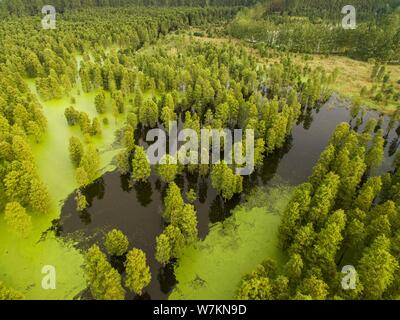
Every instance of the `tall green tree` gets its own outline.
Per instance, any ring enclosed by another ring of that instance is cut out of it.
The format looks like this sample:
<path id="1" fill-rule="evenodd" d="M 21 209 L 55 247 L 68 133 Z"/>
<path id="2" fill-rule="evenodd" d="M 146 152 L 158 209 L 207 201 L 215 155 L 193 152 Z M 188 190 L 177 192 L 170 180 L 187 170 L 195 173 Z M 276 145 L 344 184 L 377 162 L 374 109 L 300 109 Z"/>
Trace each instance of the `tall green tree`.
<path id="1" fill-rule="evenodd" d="M 220 192 L 225 200 L 230 200 L 234 194 L 242 192 L 243 187 L 242 185 L 243 181 L 243 177 L 234 174 L 233 170 L 223 161 L 214 165 L 211 174 L 211 180 L 213 188 Z"/>
<path id="2" fill-rule="evenodd" d="M 110 255 L 121 256 L 125 254 L 127 252 L 129 244 L 129 241 L 127 237 L 122 231 L 115 229 L 114 229 L 109 232 L 108 232 L 106 236 L 105 243 L 104 243 L 107 250 Z"/>
<path id="3" fill-rule="evenodd" d="M 121 284 L 121 277 L 117 271 L 111 266 L 106 257 L 101 251 L 97 245 L 93 245 L 87 252 L 85 256 L 84 269 L 85 274 L 91 293 L 96 300 L 124 300 L 125 296 L 125 292 Z"/>
<path id="4" fill-rule="evenodd" d="M 359 262 L 359 265 L 357 269 L 359 273 L 361 283 L 363 286 L 363 296 L 367 299 L 380 299 L 385 292 L 394 280 L 395 273 L 398 272 L 399 265 L 395 258 L 390 253 L 390 240 L 383 235 L 376 238 L 372 245 L 364 250 L 363 255 Z"/>
<path id="5" fill-rule="evenodd" d="M 4 218 L 8 226 L 18 233 L 19 236 L 26 238 L 30 234 L 32 227 L 31 217 L 27 214 L 25 209 L 17 202 L 11 202 L 6 204 Z"/>
<path id="6" fill-rule="evenodd" d="M 162 181 L 169 183 L 173 182 L 178 174 L 179 174 L 179 166 L 178 166 L 176 158 L 170 155 L 166 154 L 161 159 L 159 164 L 157 164 L 156 169 L 157 174 L 158 174 Z"/>
<path id="7" fill-rule="evenodd" d="M 365 161 L 369 169 L 374 169 L 378 168 L 381 164 L 383 159 L 384 151 L 384 145 L 383 132 L 382 130 L 378 130 L 373 140 L 371 148 L 368 151 L 366 155 L 366 159 Z"/>
<path id="8" fill-rule="evenodd" d="M 158 116 L 159 118 L 158 111 L 158 107 L 156 103 L 150 99 L 151 100 L 146 100 L 143 105 L 139 108 L 139 112 L 138 117 L 139 115 L 139 121 L 143 126 L 150 127 L 155 127 L 158 121 Z"/>
<path id="9" fill-rule="evenodd" d="M 164 200 L 164 204 L 165 208 L 163 213 L 163 217 L 168 221 L 170 221 L 172 215 L 176 215 L 182 210 L 184 206 L 184 202 L 182 196 L 180 188 L 173 182 L 171 182 L 168 186 Z"/>
<path id="10" fill-rule="evenodd" d="M 135 146 L 134 156 L 132 162 L 132 171 L 133 179 L 136 181 L 143 181 L 147 179 L 150 175 L 151 173 L 151 169 L 147 155 L 143 147 L 139 146 Z"/>
<path id="11" fill-rule="evenodd" d="M 104 114 L 106 111 L 106 100 L 104 92 L 100 92 L 100 93 L 96 95 L 95 100 L 95 107 L 98 113 L 100 114 Z"/>
<path id="12" fill-rule="evenodd" d="M 340 181 L 339 176 L 333 173 L 334 172 L 329 172 L 325 177 L 322 183 L 316 190 L 311 202 L 310 216 L 311 220 L 319 225 L 323 224 L 334 204 L 336 197 Z"/>
<path id="13" fill-rule="evenodd" d="M 170 240 L 164 233 L 163 233 L 156 238 L 156 252 L 155 256 L 157 261 L 161 264 L 165 266 L 171 259 L 171 249 L 172 251 Z"/>
<path id="14" fill-rule="evenodd" d="M 69 141 L 69 150 L 70 158 L 75 167 L 78 167 L 80 164 L 84 152 L 84 148 L 79 138 L 72 136 Z"/>
<path id="15" fill-rule="evenodd" d="M 151 275 L 149 266 L 147 264 L 146 258 L 146 254 L 141 250 L 135 248 L 128 252 L 126 259 L 125 265 L 126 271 L 126 276 L 125 283 L 126 287 L 133 291 L 135 294 L 140 295 L 142 294 L 144 288 L 150 283 L 151 279 Z"/>
<path id="16" fill-rule="evenodd" d="M 126 148 L 118 153 L 116 157 L 117 167 L 120 173 L 124 175 L 125 174 L 127 174 L 130 170 L 130 165 L 129 161 L 130 153 Z"/>

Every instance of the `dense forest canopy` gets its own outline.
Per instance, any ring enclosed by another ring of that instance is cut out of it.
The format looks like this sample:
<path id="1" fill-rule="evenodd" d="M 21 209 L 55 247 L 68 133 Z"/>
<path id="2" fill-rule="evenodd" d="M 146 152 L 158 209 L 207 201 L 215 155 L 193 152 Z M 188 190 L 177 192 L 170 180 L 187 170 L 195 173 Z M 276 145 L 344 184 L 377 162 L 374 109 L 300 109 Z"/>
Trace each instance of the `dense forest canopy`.
<path id="1" fill-rule="evenodd" d="M 157 6 L 174 7 L 181 6 L 196 7 L 219 6 L 253 6 L 258 0 L 55 0 L 50 3 L 55 7 L 57 12 L 61 13 L 67 10 L 94 7 L 110 7 L 133 6 Z M 0 2 L 0 16 L 6 16 L 7 14 L 18 15 L 28 14 L 29 15 L 35 15 L 40 13 L 43 6 L 49 4 L 48 1 L 42 0 L 4 0 Z"/>
<path id="2" fill-rule="evenodd" d="M 312 18 L 335 19 L 342 17 L 341 11 L 344 6 L 351 5 L 356 8 L 358 19 L 362 20 L 375 18 L 391 12 L 400 6 L 400 0 L 355 0 L 350 2 L 345 0 L 271 0 L 264 2 L 266 5 L 265 15 L 270 14 L 286 14 L 290 16 L 306 16 Z"/>
<path id="3" fill-rule="evenodd" d="M 358 59 L 367 60 L 371 58 L 387 62 L 399 63 L 400 53 L 400 11 L 393 8 L 388 5 L 384 6 L 388 10 L 380 11 L 374 5 L 366 5 L 374 3 L 361 1 L 358 7 L 355 3 L 357 24 L 355 29 L 346 29 L 342 27 L 343 16 L 340 5 L 324 8 L 328 10 L 325 17 L 323 11 L 318 9 L 318 4 L 322 6 L 323 1 L 312 3 L 295 11 L 286 11 L 283 0 L 270 3 L 261 3 L 252 8 L 242 10 L 230 25 L 229 33 L 234 36 L 251 42 L 264 44 L 269 47 L 296 52 L 324 54 L 336 54 L 345 55 Z M 287 8 L 296 8 L 290 1 Z"/>
<path id="4" fill-rule="evenodd" d="M 7 49 L 0 52 L 0 62 L 5 63 L 8 59 L 15 69 L 23 60 L 24 55 L 30 47 L 40 58 L 47 51 L 43 49 L 43 44 L 47 47 L 55 46 L 67 49 L 71 53 L 74 49 L 82 53 L 86 49 L 100 45 L 107 45 L 116 44 L 129 47 L 134 50 L 138 48 L 145 42 L 152 42 L 160 36 L 187 26 L 194 26 L 210 22 L 225 21 L 234 17 L 238 9 L 234 7 L 214 8 L 201 9 L 197 8 L 173 8 L 160 11 L 155 9 L 141 8 L 139 13 L 135 7 L 120 9 L 98 8 L 93 16 L 88 10 L 68 12 L 58 17 L 58 32 L 42 32 L 40 21 L 40 16 L 34 17 L 26 17 L 10 20 L 3 20 L 0 24 L 0 43 L 2 47 Z M 65 49 L 56 49 L 63 51 Z M 14 36 L 10 37 L 13 32 Z"/>

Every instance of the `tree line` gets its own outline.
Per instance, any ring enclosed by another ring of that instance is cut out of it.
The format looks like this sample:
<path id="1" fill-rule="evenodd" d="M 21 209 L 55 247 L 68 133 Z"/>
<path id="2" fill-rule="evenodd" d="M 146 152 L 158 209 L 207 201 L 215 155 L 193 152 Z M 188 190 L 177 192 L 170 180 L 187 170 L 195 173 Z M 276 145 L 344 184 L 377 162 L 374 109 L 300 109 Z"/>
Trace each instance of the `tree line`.
<path id="1" fill-rule="evenodd" d="M 228 6 L 232 7 L 249 6 L 256 4 L 257 0 L 75 0 L 71 1 L 59 0 L 53 0 L 51 5 L 53 5 L 58 13 L 63 13 L 68 11 L 86 8 L 101 7 L 127 7 L 131 6 L 156 7 L 193 7 Z M 0 17 L 4 17 L 8 15 L 15 15 L 19 16 L 24 15 L 39 15 L 43 6 L 48 5 L 48 2 L 41 0 L 3 0 L 0 4 Z"/>
<path id="2" fill-rule="evenodd" d="M 272 0 L 270 1 L 266 1 L 266 9 L 264 14 L 286 14 L 290 16 L 307 16 L 314 20 L 315 19 L 341 20 L 344 15 L 340 12 L 345 5 L 349 5 L 348 1 L 342 0 L 334 0 L 330 1 L 318 0 Z M 358 21 L 362 21 L 370 19 L 376 19 L 381 17 L 386 14 L 393 12 L 400 4 L 400 0 L 355 0 L 350 3 L 351 5 L 356 8 L 357 18 Z"/>
<path id="3" fill-rule="evenodd" d="M 374 11 L 370 11 L 372 17 L 364 20 L 357 20 L 357 29 L 347 30 L 342 27 L 343 14 L 335 20 L 329 19 L 315 19 L 306 11 L 303 15 L 294 11 L 291 16 L 280 11 L 276 14 L 262 14 L 264 6 L 259 5 L 252 9 L 241 11 L 230 25 L 228 33 L 235 37 L 281 50 L 304 53 L 329 54 L 340 54 L 363 60 L 374 59 L 385 62 L 399 63 L 400 49 L 399 33 L 400 21 L 398 12 L 389 12 L 381 15 L 378 19 L 374 19 L 375 15 Z M 325 6 L 326 2 L 321 0 L 321 5 Z M 341 14 L 339 7 L 336 13 Z M 314 12 L 321 12 L 317 8 Z"/>
<path id="4" fill-rule="evenodd" d="M 42 214 L 48 213 L 50 201 L 47 189 L 39 177 L 32 152 L 31 145 L 40 142 L 47 129 L 47 120 L 43 114 L 41 105 L 35 95 L 31 93 L 28 87 L 20 75 L 14 72 L 13 67 L 2 64 L 0 68 L 0 84 L 3 89 L 0 94 L 0 199 L 1 209 L 4 213 L 7 224 L 14 230 L 23 237 L 28 236 L 31 228 L 31 219 L 27 211 Z"/>

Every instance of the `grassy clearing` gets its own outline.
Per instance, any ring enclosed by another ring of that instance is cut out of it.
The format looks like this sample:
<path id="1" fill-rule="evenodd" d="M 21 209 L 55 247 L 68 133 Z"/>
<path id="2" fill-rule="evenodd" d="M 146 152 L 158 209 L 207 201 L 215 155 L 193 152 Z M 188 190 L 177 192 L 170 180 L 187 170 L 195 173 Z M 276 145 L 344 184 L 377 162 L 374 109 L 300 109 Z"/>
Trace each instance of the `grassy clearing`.
<path id="1" fill-rule="evenodd" d="M 391 113 L 400 107 L 400 102 L 391 102 L 387 103 L 375 101 L 367 97 L 361 97 L 360 94 L 362 88 L 366 86 L 369 91 L 374 84 L 371 80 L 371 73 L 373 68 L 373 64 L 366 62 L 354 60 L 346 57 L 340 56 L 310 55 L 311 60 L 305 61 L 303 57 L 297 56 L 295 58 L 295 63 L 303 65 L 308 64 L 311 68 L 322 67 L 327 71 L 332 73 L 337 67 L 339 70 L 339 75 L 332 87 L 334 90 L 344 97 L 351 98 L 360 97 L 363 104 L 369 108 L 386 113 Z M 396 91 L 400 91 L 400 83 L 396 82 L 400 80 L 400 66 L 396 65 L 389 65 L 385 67 L 390 74 L 391 79 L 395 84 Z"/>
<path id="2" fill-rule="evenodd" d="M 366 62 L 356 60 L 342 56 L 330 55 L 307 55 L 308 59 L 304 59 L 305 55 L 297 54 L 293 54 L 294 62 L 302 66 L 307 64 L 312 68 L 322 67 L 329 73 L 333 72 L 336 68 L 339 69 L 339 75 L 336 81 L 332 86 L 333 90 L 345 98 L 352 99 L 358 96 L 361 100 L 362 104 L 368 108 L 389 114 L 400 108 L 400 102 L 396 102 L 392 101 L 387 103 L 383 102 L 378 102 L 368 97 L 360 97 L 361 88 L 366 87 L 369 91 L 374 84 L 370 78 L 373 68 L 373 64 Z M 236 45 L 243 45 L 247 48 L 248 52 L 256 56 L 260 62 L 267 63 L 272 63 L 280 61 L 276 58 L 262 58 L 257 50 L 249 46 L 246 41 L 230 38 L 221 38 L 199 37 L 192 37 L 199 41 L 203 41 L 218 44 L 226 43 Z M 400 65 L 387 65 L 386 70 L 390 73 L 390 77 L 393 82 L 396 90 L 400 91 Z"/>
<path id="3" fill-rule="evenodd" d="M 178 284 L 170 296 L 170 300 L 185 299 L 209 299 L 226 300 L 235 298 L 236 291 L 244 274 L 250 272 L 267 257 L 277 261 L 279 267 L 284 262 L 284 256 L 278 246 L 278 228 L 281 218 L 281 214 L 290 198 L 292 188 L 284 187 L 276 187 L 263 192 L 259 191 L 251 197 L 246 205 L 236 208 L 232 216 L 222 223 L 218 223 L 212 226 L 209 235 L 202 241 L 191 247 L 186 248 L 178 263 L 175 271 Z"/>

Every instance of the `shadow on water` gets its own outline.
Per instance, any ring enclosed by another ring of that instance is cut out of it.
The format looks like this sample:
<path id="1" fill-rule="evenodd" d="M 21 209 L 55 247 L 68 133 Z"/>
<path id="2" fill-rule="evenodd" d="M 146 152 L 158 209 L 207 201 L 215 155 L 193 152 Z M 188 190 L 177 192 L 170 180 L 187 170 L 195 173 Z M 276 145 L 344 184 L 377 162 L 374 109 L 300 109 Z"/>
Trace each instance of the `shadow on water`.
<path id="1" fill-rule="evenodd" d="M 89 203 L 88 209 L 81 213 L 76 210 L 75 193 L 67 198 L 62 209 L 61 218 L 52 228 L 59 236 L 79 239 L 78 248 L 86 249 L 96 242 L 104 249 L 103 242 L 105 234 L 113 228 L 119 229 L 128 236 L 131 246 L 145 250 L 153 278 L 142 297 L 127 294 L 128 299 L 166 299 L 176 283 L 173 264 L 162 267 L 155 259 L 155 239 L 163 230 L 165 225 L 161 216 L 166 186 L 155 175 L 151 176 L 148 182 L 132 184 L 128 176 L 121 176 L 118 172 L 107 173 L 84 190 Z M 320 109 L 308 110 L 293 130 L 284 147 L 266 158 L 263 166 L 250 176 L 244 178 L 243 194 L 235 196 L 231 201 L 226 202 L 212 189 L 210 179 L 188 174 L 183 175 L 175 180 L 185 194 L 192 187 L 199 197 L 194 204 L 197 210 L 199 235 L 202 239 L 208 234 L 209 224 L 225 220 L 235 206 L 244 200 L 244 195 L 256 186 L 266 185 L 276 176 L 294 185 L 304 182 L 311 173 L 312 169 L 326 145 L 335 127 L 342 122 L 350 122 L 349 110 L 340 106 L 338 99 L 332 103 L 335 107 L 324 106 Z M 386 137 L 387 144 L 385 158 L 382 170 L 387 171 L 390 167 L 390 156 L 393 155 L 399 144 L 399 135 L 393 129 Z M 124 269 L 122 260 L 110 256 L 113 266 L 123 275 Z M 358 128 L 360 132 L 370 116 L 378 118 L 378 113 L 367 112 Z M 91 298 L 87 289 L 81 298 Z M 388 120 L 386 118 L 383 125 L 387 126 Z"/>

